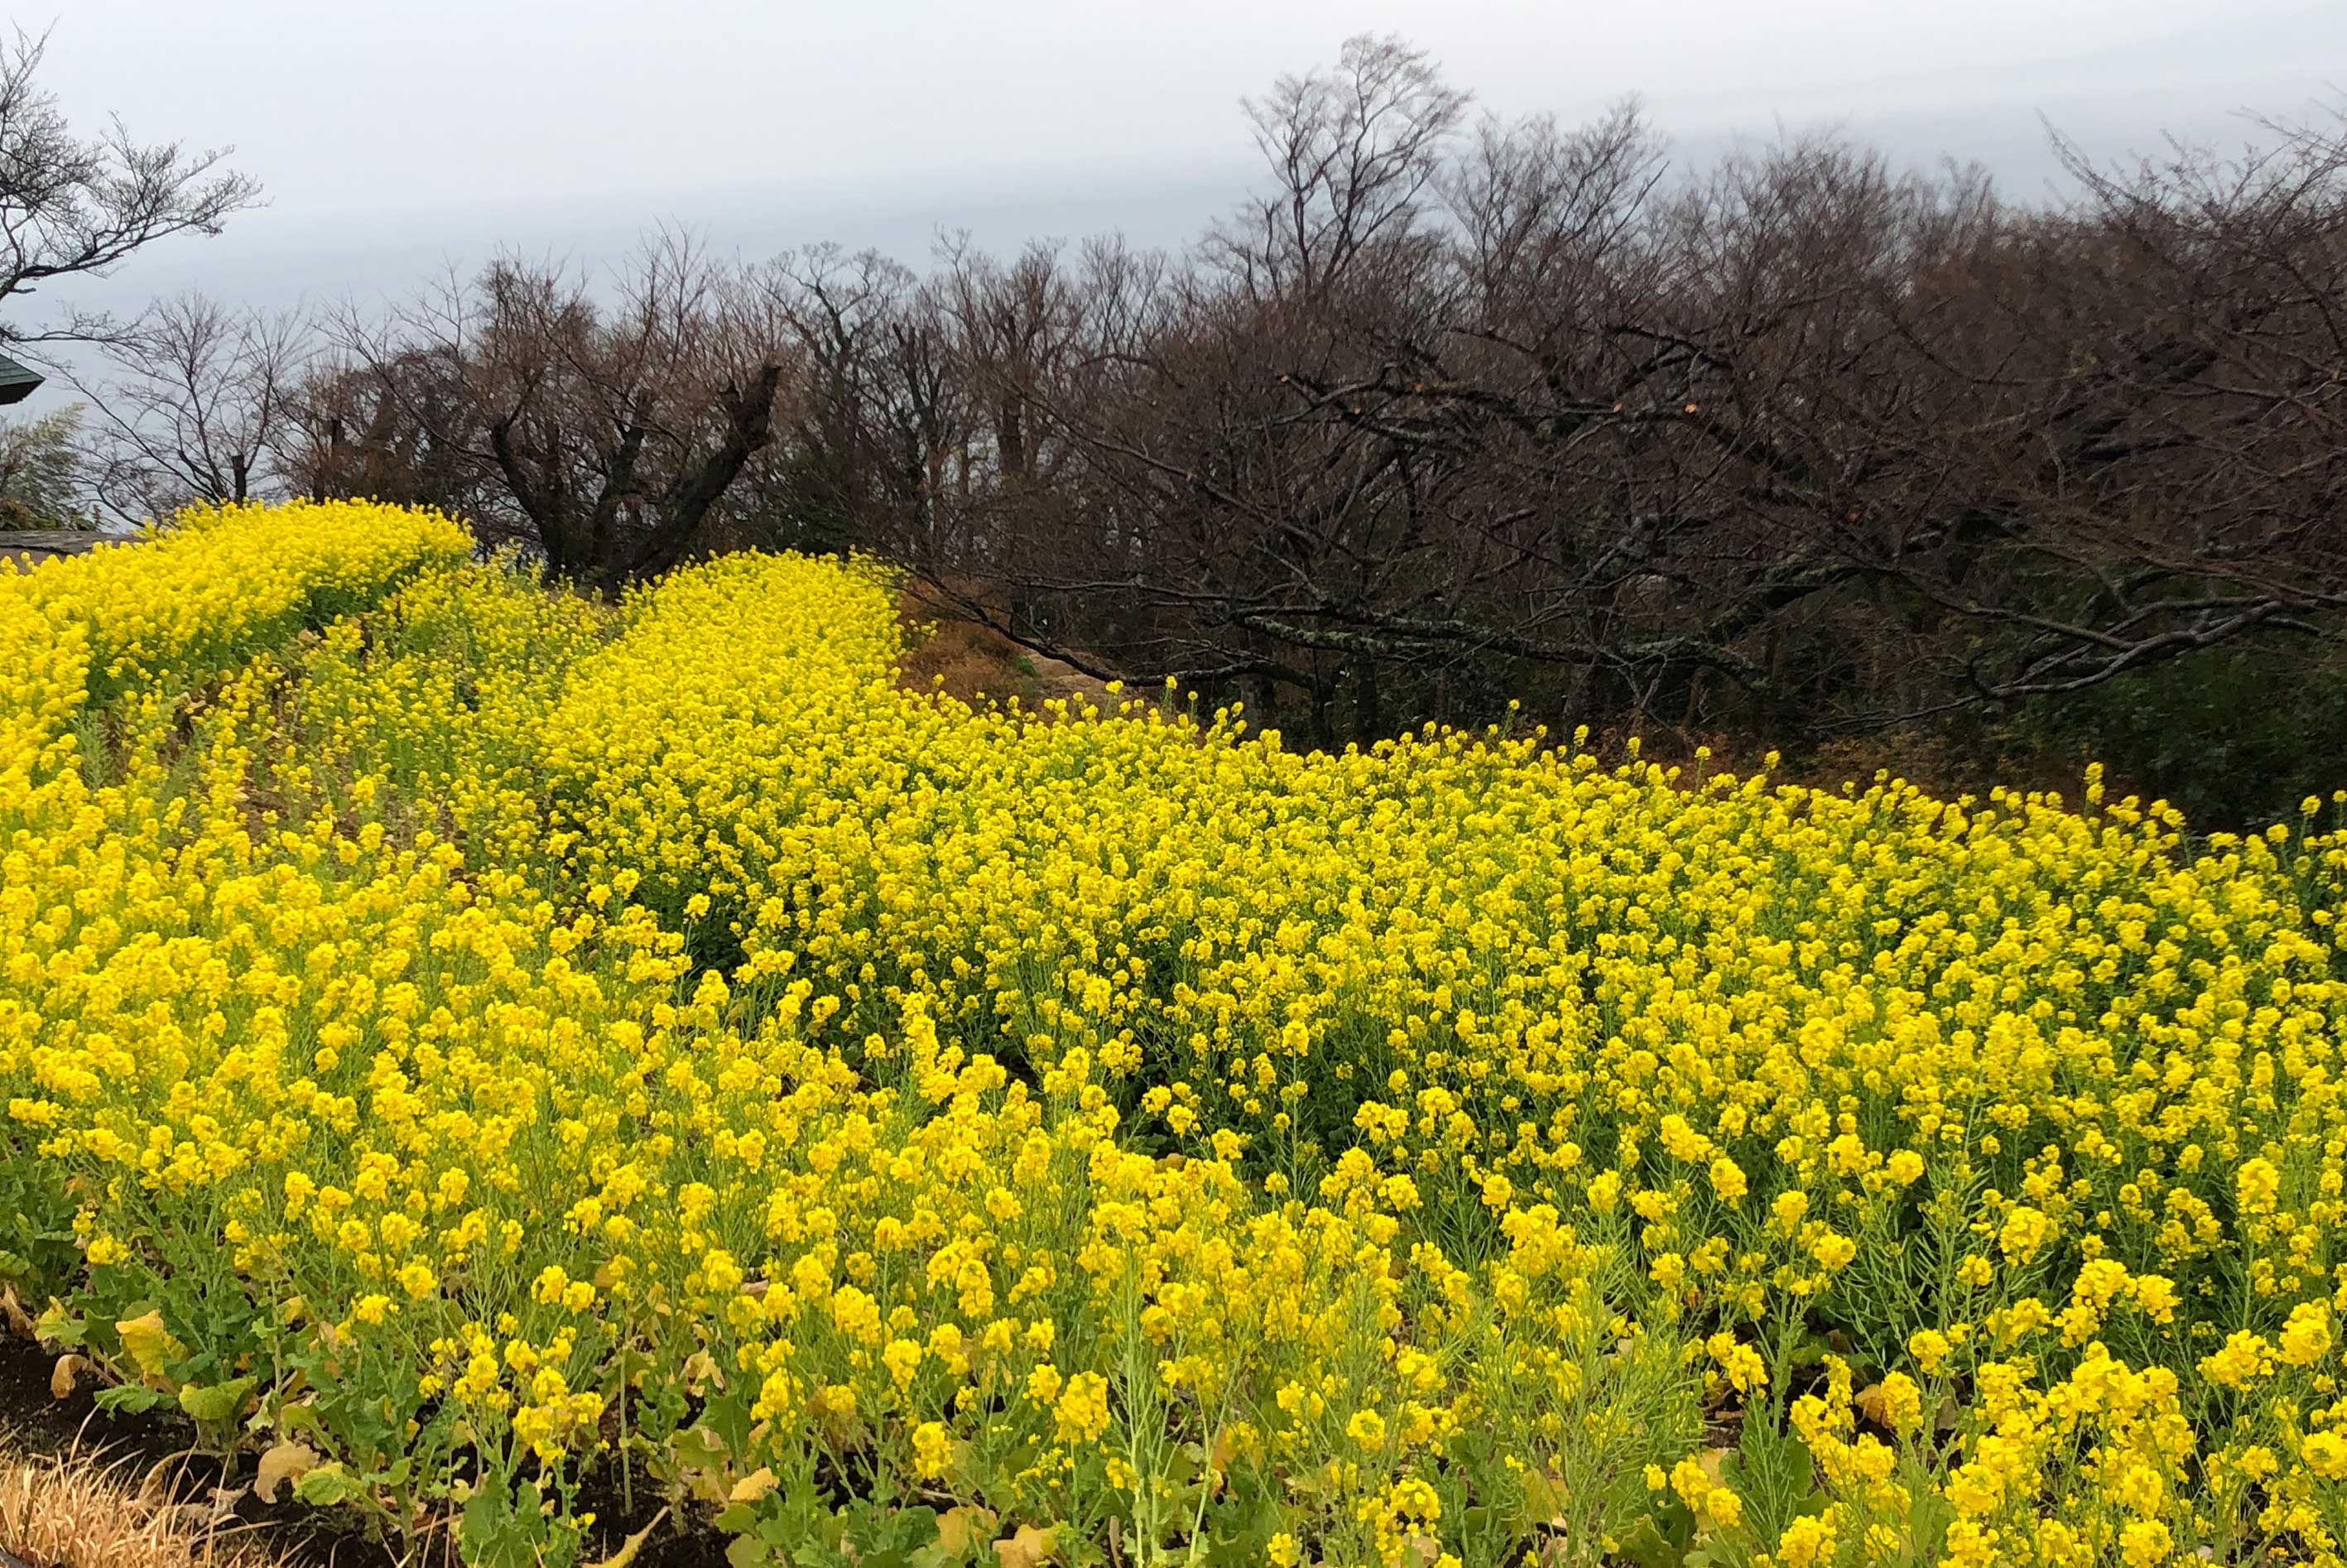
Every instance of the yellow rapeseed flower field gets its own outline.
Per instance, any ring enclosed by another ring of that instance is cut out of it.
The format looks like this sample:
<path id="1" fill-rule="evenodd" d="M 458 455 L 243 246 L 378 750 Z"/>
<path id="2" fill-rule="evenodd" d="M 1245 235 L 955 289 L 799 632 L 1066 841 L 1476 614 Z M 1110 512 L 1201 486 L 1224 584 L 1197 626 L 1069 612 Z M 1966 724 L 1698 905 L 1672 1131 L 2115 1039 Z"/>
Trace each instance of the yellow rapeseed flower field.
<path id="1" fill-rule="evenodd" d="M 2017 795 L 1942 802 L 1887 779 L 1836 794 L 1581 755 L 1578 737 L 1428 730 L 1337 755 L 1303 754 L 1174 689 L 1033 714 L 901 692 L 892 585 L 876 567 L 745 556 L 683 570 L 610 607 L 546 590 L 436 516 L 340 502 L 198 515 L 153 540 L 0 579 L 0 1276 L 106 1404 L 183 1410 L 205 1443 L 257 1456 L 259 1483 L 489 1565 L 576 1562 L 600 1536 L 587 1491 L 713 1520 L 749 1564 L 1696 1564 L 2341 1563 L 2347 1522 L 2347 1396 L 2339 1386 L 2347 1213 L 2347 835 L 2322 802 L 2262 835 L 2196 840 L 2161 806 Z"/>

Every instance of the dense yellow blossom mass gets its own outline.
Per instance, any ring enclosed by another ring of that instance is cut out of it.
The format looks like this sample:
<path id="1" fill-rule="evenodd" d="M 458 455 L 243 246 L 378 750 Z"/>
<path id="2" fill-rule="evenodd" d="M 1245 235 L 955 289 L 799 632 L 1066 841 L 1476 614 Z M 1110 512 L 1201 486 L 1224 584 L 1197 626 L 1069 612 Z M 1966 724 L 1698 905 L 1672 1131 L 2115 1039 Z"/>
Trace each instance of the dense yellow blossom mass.
<path id="1" fill-rule="evenodd" d="M 2347 838 L 2319 804 L 2262 835 L 2193 840 L 2163 807 L 2028 795 L 1940 802 L 1888 779 L 1837 794 L 1591 758 L 1542 733 L 1426 731 L 1338 755 L 1302 754 L 1175 690 L 1035 714 L 901 692 L 891 585 L 873 567 L 747 556 L 687 569 L 609 607 L 543 589 L 436 516 L 340 502 L 195 515 L 160 537 L 0 580 L 0 1272 L 52 1343 L 106 1369 L 110 1405 L 176 1404 L 211 1444 L 265 1450 L 270 1480 L 415 1538 L 450 1520 L 468 1562 L 570 1563 L 597 1533 L 581 1478 L 712 1513 L 742 1564 L 1005 1562 L 1378 1565 L 2339 1563 L 2347 1523 L 2347 1397 L 2340 1389 Z"/>

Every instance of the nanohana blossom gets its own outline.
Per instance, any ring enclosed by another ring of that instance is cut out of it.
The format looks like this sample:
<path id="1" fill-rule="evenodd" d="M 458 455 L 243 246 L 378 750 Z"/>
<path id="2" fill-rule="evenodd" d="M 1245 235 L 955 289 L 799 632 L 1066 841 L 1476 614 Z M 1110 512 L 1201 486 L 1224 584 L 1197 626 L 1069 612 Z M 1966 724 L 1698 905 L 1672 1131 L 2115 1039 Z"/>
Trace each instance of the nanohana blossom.
<path id="1" fill-rule="evenodd" d="M 473 1500 L 549 1561 L 586 1550 L 585 1477 L 618 1471 L 751 1536 L 816 1498 L 855 1554 L 915 1561 L 1228 1561 L 1419 1565 L 1541 1562 L 2257 1563 L 2347 1557 L 2347 1418 L 2336 1326 L 2347 1203 L 2347 835 L 2314 804 L 2286 833 L 2195 838 L 2159 804 L 2008 790 L 1944 801 L 1890 777 L 1839 792 L 1591 753 L 1584 736 L 1428 725 L 1338 754 L 1300 752 L 1229 696 L 1163 689 L 966 702 L 906 682 L 910 606 L 878 564 L 749 555 L 704 561 L 606 602 L 548 587 L 440 515 L 339 500 L 195 511 L 152 540 L 0 579 L 0 1167 L 42 1245 L 5 1263 L 50 1337 L 220 1440 L 294 1431 L 340 1494 L 401 1525 Z"/>

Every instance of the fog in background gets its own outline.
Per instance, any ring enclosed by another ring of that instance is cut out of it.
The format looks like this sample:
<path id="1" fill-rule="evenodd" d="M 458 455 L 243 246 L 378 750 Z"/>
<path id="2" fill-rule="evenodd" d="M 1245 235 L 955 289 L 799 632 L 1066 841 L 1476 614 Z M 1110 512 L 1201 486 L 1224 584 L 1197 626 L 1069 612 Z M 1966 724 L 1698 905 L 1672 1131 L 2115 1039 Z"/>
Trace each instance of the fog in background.
<path id="1" fill-rule="evenodd" d="M 548 0 L 321 7 L 293 0 L 79 0 L 56 16 L 44 77 L 78 126 L 118 112 L 138 137 L 237 146 L 234 166 L 263 181 L 271 205 L 237 217 L 222 237 L 153 246 L 111 278 L 45 297 L 128 308 L 187 287 L 262 306 L 406 292 L 436 271 L 472 269 L 506 246 L 591 263 L 627 250 L 651 223 L 680 222 L 746 256 L 829 239 L 922 262 L 939 230 L 967 229 L 986 248 L 1115 230 L 1152 246 L 1187 240 L 1257 178 L 1238 97 L 1331 60 L 1346 35 L 1393 29 L 1430 49 L 1484 110 L 1579 119 L 1635 93 L 1683 160 L 1701 163 L 1739 142 L 1830 126 L 1922 166 L 1945 157 L 1988 165 L 2011 196 L 2045 195 L 2056 177 L 2045 120 L 2106 159 L 2159 150 L 2164 131 L 2232 149 L 2257 135 L 2240 111 L 2309 113 L 2347 87 L 2347 6 L 2291 0 L 1998 0 L 1894 5 L 1877 0 L 1681 0 L 1673 5 L 1196 0 L 1172 6 L 1033 0 L 992 3 L 696 0 L 672 5 Z"/>

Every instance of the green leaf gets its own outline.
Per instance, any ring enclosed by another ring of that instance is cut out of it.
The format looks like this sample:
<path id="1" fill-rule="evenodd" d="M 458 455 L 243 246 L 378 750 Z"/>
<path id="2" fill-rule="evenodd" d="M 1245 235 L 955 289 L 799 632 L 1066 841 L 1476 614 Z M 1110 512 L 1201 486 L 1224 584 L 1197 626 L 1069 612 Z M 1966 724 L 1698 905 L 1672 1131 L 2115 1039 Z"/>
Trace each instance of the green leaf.
<path id="1" fill-rule="evenodd" d="M 677 1461 L 682 1465 L 712 1468 L 723 1466 L 730 1456 L 724 1441 L 705 1427 L 695 1426 L 676 1432 L 671 1440 Z"/>
<path id="2" fill-rule="evenodd" d="M 87 1323 L 82 1319 L 67 1313 L 60 1304 L 53 1300 L 34 1323 L 36 1335 L 43 1343 L 69 1349 L 84 1348 L 87 1345 Z"/>
<path id="3" fill-rule="evenodd" d="M 913 1568 L 916 1553 L 934 1544 L 939 1537 L 938 1514 L 929 1508 L 882 1509 L 867 1504 L 858 1510 L 860 1515 L 847 1534 L 852 1552 L 847 1558 L 861 1568 Z"/>
<path id="4" fill-rule="evenodd" d="M 1616 1554 L 1641 1568 L 1682 1568 L 1693 1540 L 1694 1520 L 1690 1512 L 1674 1498 L 1667 1498 L 1658 1502 L 1619 1539 Z"/>
<path id="5" fill-rule="evenodd" d="M 472 1568 L 537 1568 L 538 1555 L 534 1542 L 534 1527 L 542 1518 L 537 1506 L 519 1507 L 524 1495 L 535 1499 L 535 1491 L 518 1488 L 509 1499 L 504 1485 L 492 1481 L 473 1496 L 463 1512 L 459 1532 L 462 1559 Z"/>
<path id="6" fill-rule="evenodd" d="M 364 1497 L 366 1490 L 364 1481 L 353 1475 L 340 1462 L 328 1462 L 307 1471 L 294 1483 L 294 1495 L 303 1503 L 316 1507 L 332 1507 Z"/>
<path id="7" fill-rule="evenodd" d="M 97 1407 L 110 1412 L 122 1411 L 143 1413 L 169 1402 L 170 1396 L 141 1386 L 124 1384 L 100 1390 L 93 1397 Z"/>
<path id="8" fill-rule="evenodd" d="M 232 1422 L 258 1379 L 251 1375 L 205 1387 L 186 1386 L 180 1389 L 178 1399 L 181 1409 L 200 1424 L 219 1425 Z"/>
<path id="9" fill-rule="evenodd" d="M 304 1402 L 281 1406 L 277 1412 L 274 1424 L 277 1430 L 288 1437 L 309 1433 L 323 1436 L 325 1428 L 313 1404 Z"/>
<path id="10" fill-rule="evenodd" d="M 1795 1434 L 1778 1431 L 1764 1419 L 1747 1420 L 1736 1446 L 1721 1463 L 1721 1480 L 1744 1499 L 1754 1532 L 1763 1540 L 1774 1540 L 1792 1520 L 1805 1511 L 1813 1499 L 1819 1498 L 1813 1460 L 1805 1443 Z"/>

